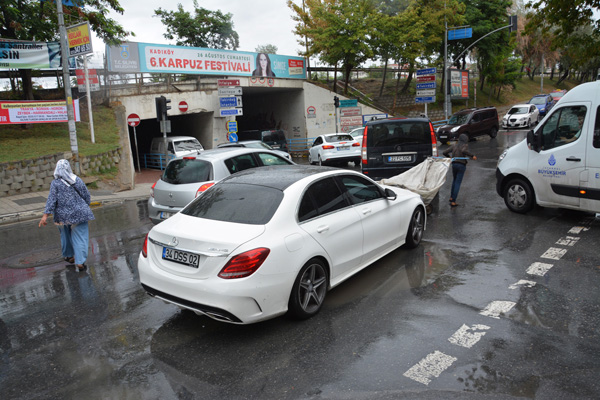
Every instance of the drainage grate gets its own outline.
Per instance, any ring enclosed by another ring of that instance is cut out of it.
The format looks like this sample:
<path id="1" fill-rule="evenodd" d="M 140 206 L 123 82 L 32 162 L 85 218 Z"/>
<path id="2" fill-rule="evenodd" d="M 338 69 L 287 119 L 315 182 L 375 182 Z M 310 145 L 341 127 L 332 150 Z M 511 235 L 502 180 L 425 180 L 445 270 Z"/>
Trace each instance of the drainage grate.
<path id="1" fill-rule="evenodd" d="M 22 206 L 34 204 L 39 203 L 44 203 L 46 202 L 46 198 L 41 196 L 38 196 L 34 197 L 19 199 L 12 199 L 10 200 L 17 204 Z"/>

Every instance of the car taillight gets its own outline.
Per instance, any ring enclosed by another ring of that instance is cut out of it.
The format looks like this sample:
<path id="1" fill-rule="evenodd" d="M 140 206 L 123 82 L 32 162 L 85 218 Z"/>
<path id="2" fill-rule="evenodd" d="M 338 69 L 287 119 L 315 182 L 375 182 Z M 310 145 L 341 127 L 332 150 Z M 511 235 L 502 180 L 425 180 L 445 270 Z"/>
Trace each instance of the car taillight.
<path id="1" fill-rule="evenodd" d="M 367 164 L 367 127 L 365 127 L 363 134 L 362 143 L 361 156 L 362 160 L 362 164 Z"/>
<path id="2" fill-rule="evenodd" d="M 326 150 L 330 149 L 334 149 L 334 146 L 332 145 L 324 145 L 323 144 L 322 149 Z"/>
<path id="3" fill-rule="evenodd" d="M 141 251 L 143 257 L 146 258 L 147 258 L 148 252 L 148 234 L 147 234 L 144 241 L 143 245 L 142 252 Z"/>
<path id="4" fill-rule="evenodd" d="M 158 182 L 157 180 L 151 187 L 151 193 L 150 195 L 153 199 L 154 197 L 154 191 L 155 187 Z"/>
<path id="5" fill-rule="evenodd" d="M 361 146 L 361 144 L 357 142 L 356 142 L 352 144 L 352 148 L 353 147 Z"/>
<path id="6" fill-rule="evenodd" d="M 257 248 L 240 254 L 233 257 L 223 268 L 218 275 L 220 278 L 227 279 L 234 279 L 246 277 L 252 275 L 262 264 L 270 253 L 270 249 L 264 248 Z"/>
<path id="7" fill-rule="evenodd" d="M 198 197 L 198 195 L 205 191 L 209 188 L 214 185 L 214 182 L 210 182 L 212 183 L 207 183 L 200 186 L 200 187 L 197 191 L 195 197 Z"/>
<path id="8" fill-rule="evenodd" d="M 196 158 L 197 157 L 188 156 L 187 157 L 183 157 L 183 159 L 188 160 L 195 160 Z"/>
<path id="9" fill-rule="evenodd" d="M 430 132 L 432 144 L 432 155 L 433 157 L 437 157 L 438 156 L 437 141 L 435 131 L 431 122 L 429 123 L 430 127 Z"/>

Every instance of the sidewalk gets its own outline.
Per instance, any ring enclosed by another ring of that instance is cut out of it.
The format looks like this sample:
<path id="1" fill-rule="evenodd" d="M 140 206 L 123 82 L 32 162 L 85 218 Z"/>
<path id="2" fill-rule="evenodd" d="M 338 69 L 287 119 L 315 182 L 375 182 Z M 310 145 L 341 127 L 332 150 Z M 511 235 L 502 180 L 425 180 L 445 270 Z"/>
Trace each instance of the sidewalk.
<path id="1" fill-rule="evenodd" d="M 0 197 L 0 225 L 7 224 L 41 218 L 49 192 L 45 191 L 35 192 L 4 197 Z M 135 173 L 135 188 L 131 190 L 113 192 L 105 190 L 90 190 L 92 208 L 107 204 L 121 203 L 127 200 L 148 199 L 151 187 L 161 174 L 161 170 L 144 170 Z"/>

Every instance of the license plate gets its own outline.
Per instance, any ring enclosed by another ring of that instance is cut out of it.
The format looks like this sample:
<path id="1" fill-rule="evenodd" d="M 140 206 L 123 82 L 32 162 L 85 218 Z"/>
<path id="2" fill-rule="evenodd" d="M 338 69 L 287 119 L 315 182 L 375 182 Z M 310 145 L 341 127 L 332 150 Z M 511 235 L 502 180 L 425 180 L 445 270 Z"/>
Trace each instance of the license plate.
<path id="1" fill-rule="evenodd" d="M 388 162 L 410 162 L 412 159 L 412 157 L 410 156 L 389 156 L 388 158 Z"/>
<path id="2" fill-rule="evenodd" d="M 274 149 L 280 149 L 280 145 L 272 145 L 271 147 Z"/>
<path id="3" fill-rule="evenodd" d="M 337 147 L 337 151 L 348 150 L 351 148 L 348 146 L 339 146 L 341 147 Z"/>
<path id="4" fill-rule="evenodd" d="M 166 260 L 190 266 L 196 268 L 198 268 L 200 256 L 196 254 L 191 253 L 170 248 L 164 247 L 163 249 L 162 258 Z"/>
<path id="5" fill-rule="evenodd" d="M 447 137 L 447 135 L 439 135 L 439 138 L 442 139 L 446 139 Z"/>
<path id="6" fill-rule="evenodd" d="M 174 213 L 166 212 L 160 212 L 160 218 L 162 219 L 166 219 L 170 218 L 173 214 Z"/>

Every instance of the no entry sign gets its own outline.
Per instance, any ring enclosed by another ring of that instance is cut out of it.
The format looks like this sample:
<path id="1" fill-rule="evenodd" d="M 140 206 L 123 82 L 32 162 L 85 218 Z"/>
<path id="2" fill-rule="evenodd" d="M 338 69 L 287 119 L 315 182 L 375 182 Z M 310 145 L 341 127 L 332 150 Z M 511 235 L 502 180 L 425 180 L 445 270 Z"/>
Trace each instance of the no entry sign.
<path id="1" fill-rule="evenodd" d="M 127 124 L 132 127 L 134 127 L 138 126 L 140 122 L 140 118 L 137 114 L 133 113 L 131 114 L 129 114 L 127 118 Z"/>
<path id="2" fill-rule="evenodd" d="M 183 101 L 181 101 L 178 106 L 180 112 L 186 112 L 188 110 L 188 106 L 187 102 Z"/>

